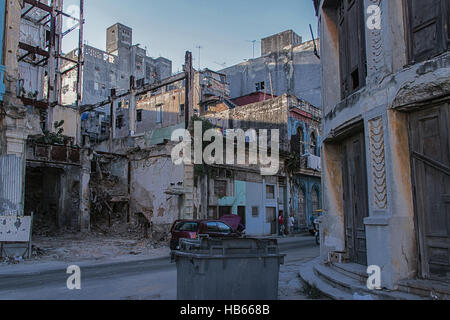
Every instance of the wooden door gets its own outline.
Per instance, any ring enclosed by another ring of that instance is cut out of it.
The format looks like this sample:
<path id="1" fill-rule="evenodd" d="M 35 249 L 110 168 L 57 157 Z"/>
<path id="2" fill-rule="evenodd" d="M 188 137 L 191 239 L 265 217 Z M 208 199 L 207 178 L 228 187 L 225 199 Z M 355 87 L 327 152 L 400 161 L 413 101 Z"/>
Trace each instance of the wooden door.
<path id="1" fill-rule="evenodd" d="M 246 207 L 244 206 L 239 206 L 238 209 L 238 214 L 241 219 L 241 224 L 245 226 L 246 226 Z"/>
<path id="2" fill-rule="evenodd" d="M 415 204 L 416 224 L 418 230 L 419 246 L 421 261 L 421 273 L 424 278 L 431 278 L 446 281 L 450 281 L 450 145 L 449 141 L 450 113 L 450 108 L 447 104 L 441 106 L 410 114 L 409 125 L 412 166 L 414 200 Z"/>
<path id="3" fill-rule="evenodd" d="M 266 207 L 266 222 L 269 223 L 270 223 L 271 229 L 270 233 L 273 235 L 278 234 L 277 227 L 277 221 L 276 208 L 274 207 Z"/>
<path id="4" fill-rule="evenodd" d="M 305 228 L 309 225 L 306 220 L 306 198 L 305 189 L 301 188 L 298 195 L 298 217 L 297 215 L 298 227 L 299 229 L 304 228 Z"/>
<path id="5" fill-rule="evenodd" d="M 366 57 L 364 6 L 364 0 L 339 0 L 337 4 L 338 6 L 338 18 L 339 22 L 338 26 L 339 44 L 341 83 L 341 90 L 342 98 L 345 98 L 365 85 L 365 79 L 367 74 Z"/>
<path id="6" fill-rule="evenodd" d="M 345 140 L 342 144 L 342 165 L 343 187 L 344 214 L 347 250 L 351 261 L 363 265 L 367 265 L 367 259 L 366 236 L 364 220 L 368 215 L 368 202 L 367 177 L 364 134 L 361 132 Z"/>

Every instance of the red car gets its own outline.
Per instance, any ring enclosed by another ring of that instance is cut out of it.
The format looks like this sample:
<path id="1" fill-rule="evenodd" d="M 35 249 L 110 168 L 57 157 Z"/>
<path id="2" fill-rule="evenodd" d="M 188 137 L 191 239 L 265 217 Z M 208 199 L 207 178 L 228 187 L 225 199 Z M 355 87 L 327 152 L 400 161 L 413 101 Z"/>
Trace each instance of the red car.
<path id="1" fill-rule="evenodd" d="M 218 220 L 179 220 L 175 221 L 171 229 L 170 249 L 175 250 L 179 249 L 179 239 L 197 239 L 199 235 L 207 235 L 214 238 L 221 238 L 240 237 L 242 233 L 237 230 L 239 229 L 234 229 L 228 224 L 222 221 Z"/>

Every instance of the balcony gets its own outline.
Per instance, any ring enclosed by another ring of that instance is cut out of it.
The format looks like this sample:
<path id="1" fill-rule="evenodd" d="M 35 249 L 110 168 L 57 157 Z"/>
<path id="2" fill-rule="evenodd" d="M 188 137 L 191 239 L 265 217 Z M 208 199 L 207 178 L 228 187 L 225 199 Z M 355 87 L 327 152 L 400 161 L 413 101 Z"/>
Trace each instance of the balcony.
<path id="1" fill-rule="evenodd" d="M 47 163 L 51 163 L 67 165 L 72 165 L 79 166 L 81 163 L 80 150 L 81 149 L 62 145 L 55 145 L 35 143 L 30 141 L 27 144 L 27 161 L 31 161 Z"/>

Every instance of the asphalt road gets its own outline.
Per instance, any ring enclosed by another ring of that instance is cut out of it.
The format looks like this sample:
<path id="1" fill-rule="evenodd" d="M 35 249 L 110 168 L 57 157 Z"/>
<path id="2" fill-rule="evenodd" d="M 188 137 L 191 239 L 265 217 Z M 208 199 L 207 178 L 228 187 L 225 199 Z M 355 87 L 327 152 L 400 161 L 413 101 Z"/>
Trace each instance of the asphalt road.
<path id="1" fill-rule="evenodd" d="M 90 267 L 86 267 L 81 270 L 81 290 L 68 290 L 66 283 L 69 275 L 64 272 L 51 272 L 34 275 L 26 275 L 0 278 L 0 300 L 7 300 L 171 300 L 176 299 L 176 263 L 171 263 L 169 257 L 165 259 L 119 263 Z M 307 260 L 318 256 L 318 249 L 312 237 L 293 242 L 280 244 L 280 251 L 287 255 L 285 259 L 285 265 Z"/>

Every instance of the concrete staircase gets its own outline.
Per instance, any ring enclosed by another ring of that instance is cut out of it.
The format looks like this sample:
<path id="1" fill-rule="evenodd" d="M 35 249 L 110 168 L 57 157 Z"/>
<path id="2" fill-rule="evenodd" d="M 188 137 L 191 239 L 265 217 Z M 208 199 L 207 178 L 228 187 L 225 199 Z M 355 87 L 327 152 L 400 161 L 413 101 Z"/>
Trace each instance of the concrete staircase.
<path id="1" fill-rule="evenodd" d="M 445 284 L 441 282 L 430 280 L 401 280 L 398 285 L 400 291 L 421 296 L 429 298 L 437 299 L 450 300 L 450 283 Z"/>
<path id="2" fill-rule="evenodd" d="M 366 285 L 367 277 L 363 266 L 352 264 L 331 264 L 327 266 L 321 263 L 321 259 L 316 259 L 302 266 L 299 273 L 301 280 L 310 285 L 314 286 L 326 296 L 335 300 L 422 300 L 425 298 L 413 294 L 399 291 L 377 290 L 369 290 Z"/>

